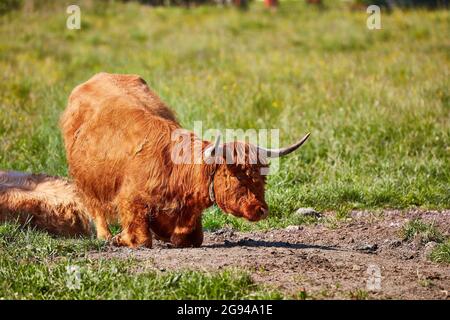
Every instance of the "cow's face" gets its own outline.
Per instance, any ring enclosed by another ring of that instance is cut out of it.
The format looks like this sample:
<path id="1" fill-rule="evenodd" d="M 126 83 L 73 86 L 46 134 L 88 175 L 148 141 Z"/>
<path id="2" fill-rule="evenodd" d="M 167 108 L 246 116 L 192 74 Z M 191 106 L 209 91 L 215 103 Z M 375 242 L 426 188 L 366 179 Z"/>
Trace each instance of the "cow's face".
<path id="1" fill-rule="evenodd" d="M 265 183 L 265 178 L 264 173 L 267 173 L 268 167 L 268 163 L 267 159 L 281 157 L 289 154 L 298 149 L 309 138 L 309 133 L 295 143 L 287 147 L 278 149 L 268 149 L 250 144 L 241 142 L 236 142 L 220 144 L 220 134 L 213 144 L 208 145 L 203 152 L 204 159 L 210 164 L 210 160 L 214 160 L 217 167 L 214 179 L 214 187 L 216 202 L 221 209 L 236 216 L 245 218 L 251 221 L 257 221 L 265 218 L 268 214 L 268 207 L 264 199 Z"/>
<path id="2" fill-rule="evenodd" d="M 225 145 L 225 154 L 229 155 L 227 162 L 225 155 L 222 159 L 223 163 L 218 166 L 214 179 L 214 186 L 216 202 L 220 208 L 226 212 L 238 217 L 243 217 L 250 221 L 258 221 L 266 217 L 269 212 L 264 196 L 265 190 L 265 176 L 260 173 L 267 169 L 267 161 L 264 159 L 256 159 L 256 147 L 243 143 L 238 142 Z"/>

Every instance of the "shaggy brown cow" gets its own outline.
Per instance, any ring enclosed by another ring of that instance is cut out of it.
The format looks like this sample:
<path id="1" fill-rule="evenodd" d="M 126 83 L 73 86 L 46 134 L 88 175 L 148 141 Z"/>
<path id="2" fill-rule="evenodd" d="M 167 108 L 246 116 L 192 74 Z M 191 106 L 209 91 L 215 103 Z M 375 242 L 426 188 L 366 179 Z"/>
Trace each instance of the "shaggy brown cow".
<path id="1" fill-rule="evenodd" d="M 152 243 L 152 232 L 158 238 L 182 247 L 201 245 L 203 238 L 201 219 L 202 211 L 215 203 L 225 212 L 256 222 L 268 215 L 268 207 L 264 199 L 265 176 L 261 175 L 261 169 L 267 167 L 267 158 L 286 155 L 302 145 L 309 134 L 288 148 L 272 150 L 241 142 L 219 144 L 220 136 L 212 146 L 208 141 L 202 141 L 191 132 L 181 129 L 173 114 L 138 75 L 116 75 L 101 73 L 74 89 L 69 99 L 68 106 L 61 119 L 61 123 L 70 172 L 74 180 L 75 186 L 62 178 L 13 172 L 0 172 L 0 222 L 17 220 L 23 224 L 29 223 L 37 227 L 59 235 L 83 235 L 91 233 L 91 220 L 95 224 L 97 236 L 103 239 L 111 239 L 108 223 L 119 218 L 123 231 L 112 239 L 114 244 L 134 247 L 143 245 L 149 247 Z"/>
<path id="2" fill-rule="evenodd" d="M 111 239 L 111 234 L 108 227 L 109 221 L 119 218 L 122 229 L 121 233 L 112 239 L 115 245 L 134 247 L 152 245 L 152 232 L 159 238 L 181 247 L 200 246 L 203 240 L 201 213 L 215 202 L 223 211 L 255 222 L 267 216 L 268 207 L 264 199 L 265 177 L 260 174 L 260 169 L 268 165 L 266 159 L 255 156 L 263 149 L 269 156 L 280 156 L 291 152 L 296 149 L 307 139 L 308 135 L 292 146 L 279 150 L 267 150 L 241 142 L 211 145 L 208 141 L 199 140 L 192 132 L 184 132 L 193 150 L 200 148 L 203 152 L 191 155 L 191 160 L 186 163 L 175 163 L 171 155 L 178 142 L 173 140 L 173 133 L 182 130 L 173 113 L 148 87 L 143 79 L 136 75 L 123 75 L 100 73 L 74 89 L 60 123 L 64 139 L 70 173 L 87 209 L 95 223 L 98 238 Z M 226 163 L 220 160 L 223 154 L 247 159 L 242 163 Z"/>
<path id="3" fill-rule="evenodd" d="M 65 236 L 88 235 L 92 233 L 92 228 L 88 214 L 77 195 L 74 186 L 64 179 L 42 175 L 29 174 L 17 172 L 8 172 L 0 171 L 0 223 L 9 222 L 17 222 L 23 225 L 27 224 L 50 233 Z"/>

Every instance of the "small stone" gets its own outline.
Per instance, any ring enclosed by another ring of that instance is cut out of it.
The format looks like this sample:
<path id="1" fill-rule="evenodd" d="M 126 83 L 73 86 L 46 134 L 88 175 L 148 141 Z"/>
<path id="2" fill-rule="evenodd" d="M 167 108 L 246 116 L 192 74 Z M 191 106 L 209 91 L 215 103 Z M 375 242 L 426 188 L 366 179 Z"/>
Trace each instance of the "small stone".
<path id="1" fill-rule="evenodd" d="M 391 222 L 389 225 L 389 227 L 394 227 L 395 228 L 400 226 L 400 223 L 398 222 Z"/>
<path id="2" fill-rule="evenodd" d="M 293 232 L 300 231 L 302 228 L 299 226 L 292 225 L 287 227 L 284 229 L 288 232 Z"/>
<path id="3" fill-rule="evenodd" d="M 225 228 L 219 229 L 217 230 L 212 233 L 213 235 L 218 236 L 218 235 L 228 237 L 232 237 L 236 234 L 235 233 L 233 229 L 228 227 L 223 227 Z"/>
<path id="4" fill-rule="evenodd" d="M 360 271 L 361 269 L 362 268 L 358 265 L 354 264 L 352 267 L 352 270 L 355 271 Z"/>
<path id="5" fill-rule="evenodd" d="M 365 244 L 360 246 L 356 248 L 356 250 L 365 252 L 369 253 L 373 253 L 377 251 L 378 247 L 379 246 L 375 243 L 376 244 Z"/>
<path id="6" fill-rule="evenodd" d="M 298 216 L 309 217 L 319 218 L 323 215 L 321 213 L 312 208 L 298 208 L 295 214 Z"/>

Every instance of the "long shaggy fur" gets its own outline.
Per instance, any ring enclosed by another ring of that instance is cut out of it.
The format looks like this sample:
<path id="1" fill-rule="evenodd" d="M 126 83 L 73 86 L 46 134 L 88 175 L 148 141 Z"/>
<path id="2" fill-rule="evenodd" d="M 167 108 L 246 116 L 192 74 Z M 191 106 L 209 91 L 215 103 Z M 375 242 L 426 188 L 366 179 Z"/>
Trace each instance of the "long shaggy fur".
<path id="1" fill-rule="evenodd" d="M 16 172 L 10 172 L 0 171 L 0 223 L 9 222 L 17 222 L 21 224 L 28 224 L 39 229 L 45 230 L 53 234 L 65 236 L 90 235 L 92 231 L 92 226 L 90 222 L 89 216 L 82 203 L 74 190 L 74 186 L 64 179 L 45 175 L 39 175 Z"/>
<path id="2" fill-rule="evenodd" d="M 132 247 L 152 245 L 152 233 L 158 238 L 182 247 L 202 245 L 203 237 L 201 215 L 204 210 L 213 204 L 208 190 L 214 179 L 215 202 L 225 212 L 254 221 L 264 218 L 268 212 L 264 197 L 265 178 L 260 173 L 260 168 L 267 165 L 266 161 L 251 162 L 256 154 L 256 147 L 239 141 L 223 145 L 224 153 L 238 159 L 247 159 L 230 165 L 221 161 L 206 163 L 202 156 L 204 150 L 211 142 L 201 140 L 191 132 L 182 129 L 171 110 L 148 87 L 143 79 L 135 75 L 120 75 L 100 73 L 74 89 L 70 95 L 67 107 L 61 118 L 60 125 L 64 140 L 70 174 L 73 179 L 73 185 L 60 178 L 12 173 L 4 173 L 0 188 L 0 204 L 2 220 L 18 218 L 23 222 L 30 213 L 36 226 L 58 234 L 88 233 L 88 219 L 93 219 L 98 238 L 111 239 L 111 234 L 107 224 L 117 219 L 122 227 L 121 233 L 112 239 L 113 244 Z M 172 139 L 173 132 L 182 132 L 183 141 L 199 152 L 189 155 L 193 161 L 187 163 L 175 163 L 172 159 L 172 153 L 179 142 Z"/>

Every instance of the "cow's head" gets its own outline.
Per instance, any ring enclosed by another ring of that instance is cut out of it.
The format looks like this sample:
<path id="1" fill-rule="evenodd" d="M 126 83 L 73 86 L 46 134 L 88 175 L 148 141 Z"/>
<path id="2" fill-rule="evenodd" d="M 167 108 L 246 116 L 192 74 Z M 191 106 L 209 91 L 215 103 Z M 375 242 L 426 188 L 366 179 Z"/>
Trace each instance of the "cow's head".
<path id="1" fill-rule="evenodd" d="M 239 142 L 220 144 L 220 136 L 217 138 L 215 143 L 204 150 L 204 159 L 214 159 L 216 166 L 216 170 L 214 176 L 214 195 L 217 205 L 224 211 L 232 214 L 238 217 L 243 217 L 250 221 L 258 221 L 267 217 L 269 211 L 264 195 L 265 191 L 266 173 L 268 169 L 268 159 L 284 156 L 298 149 L 308 138 L 309 133 L 296 143 L 288 147 L 280 149 L 267 149 L 247 143 Z"/>

